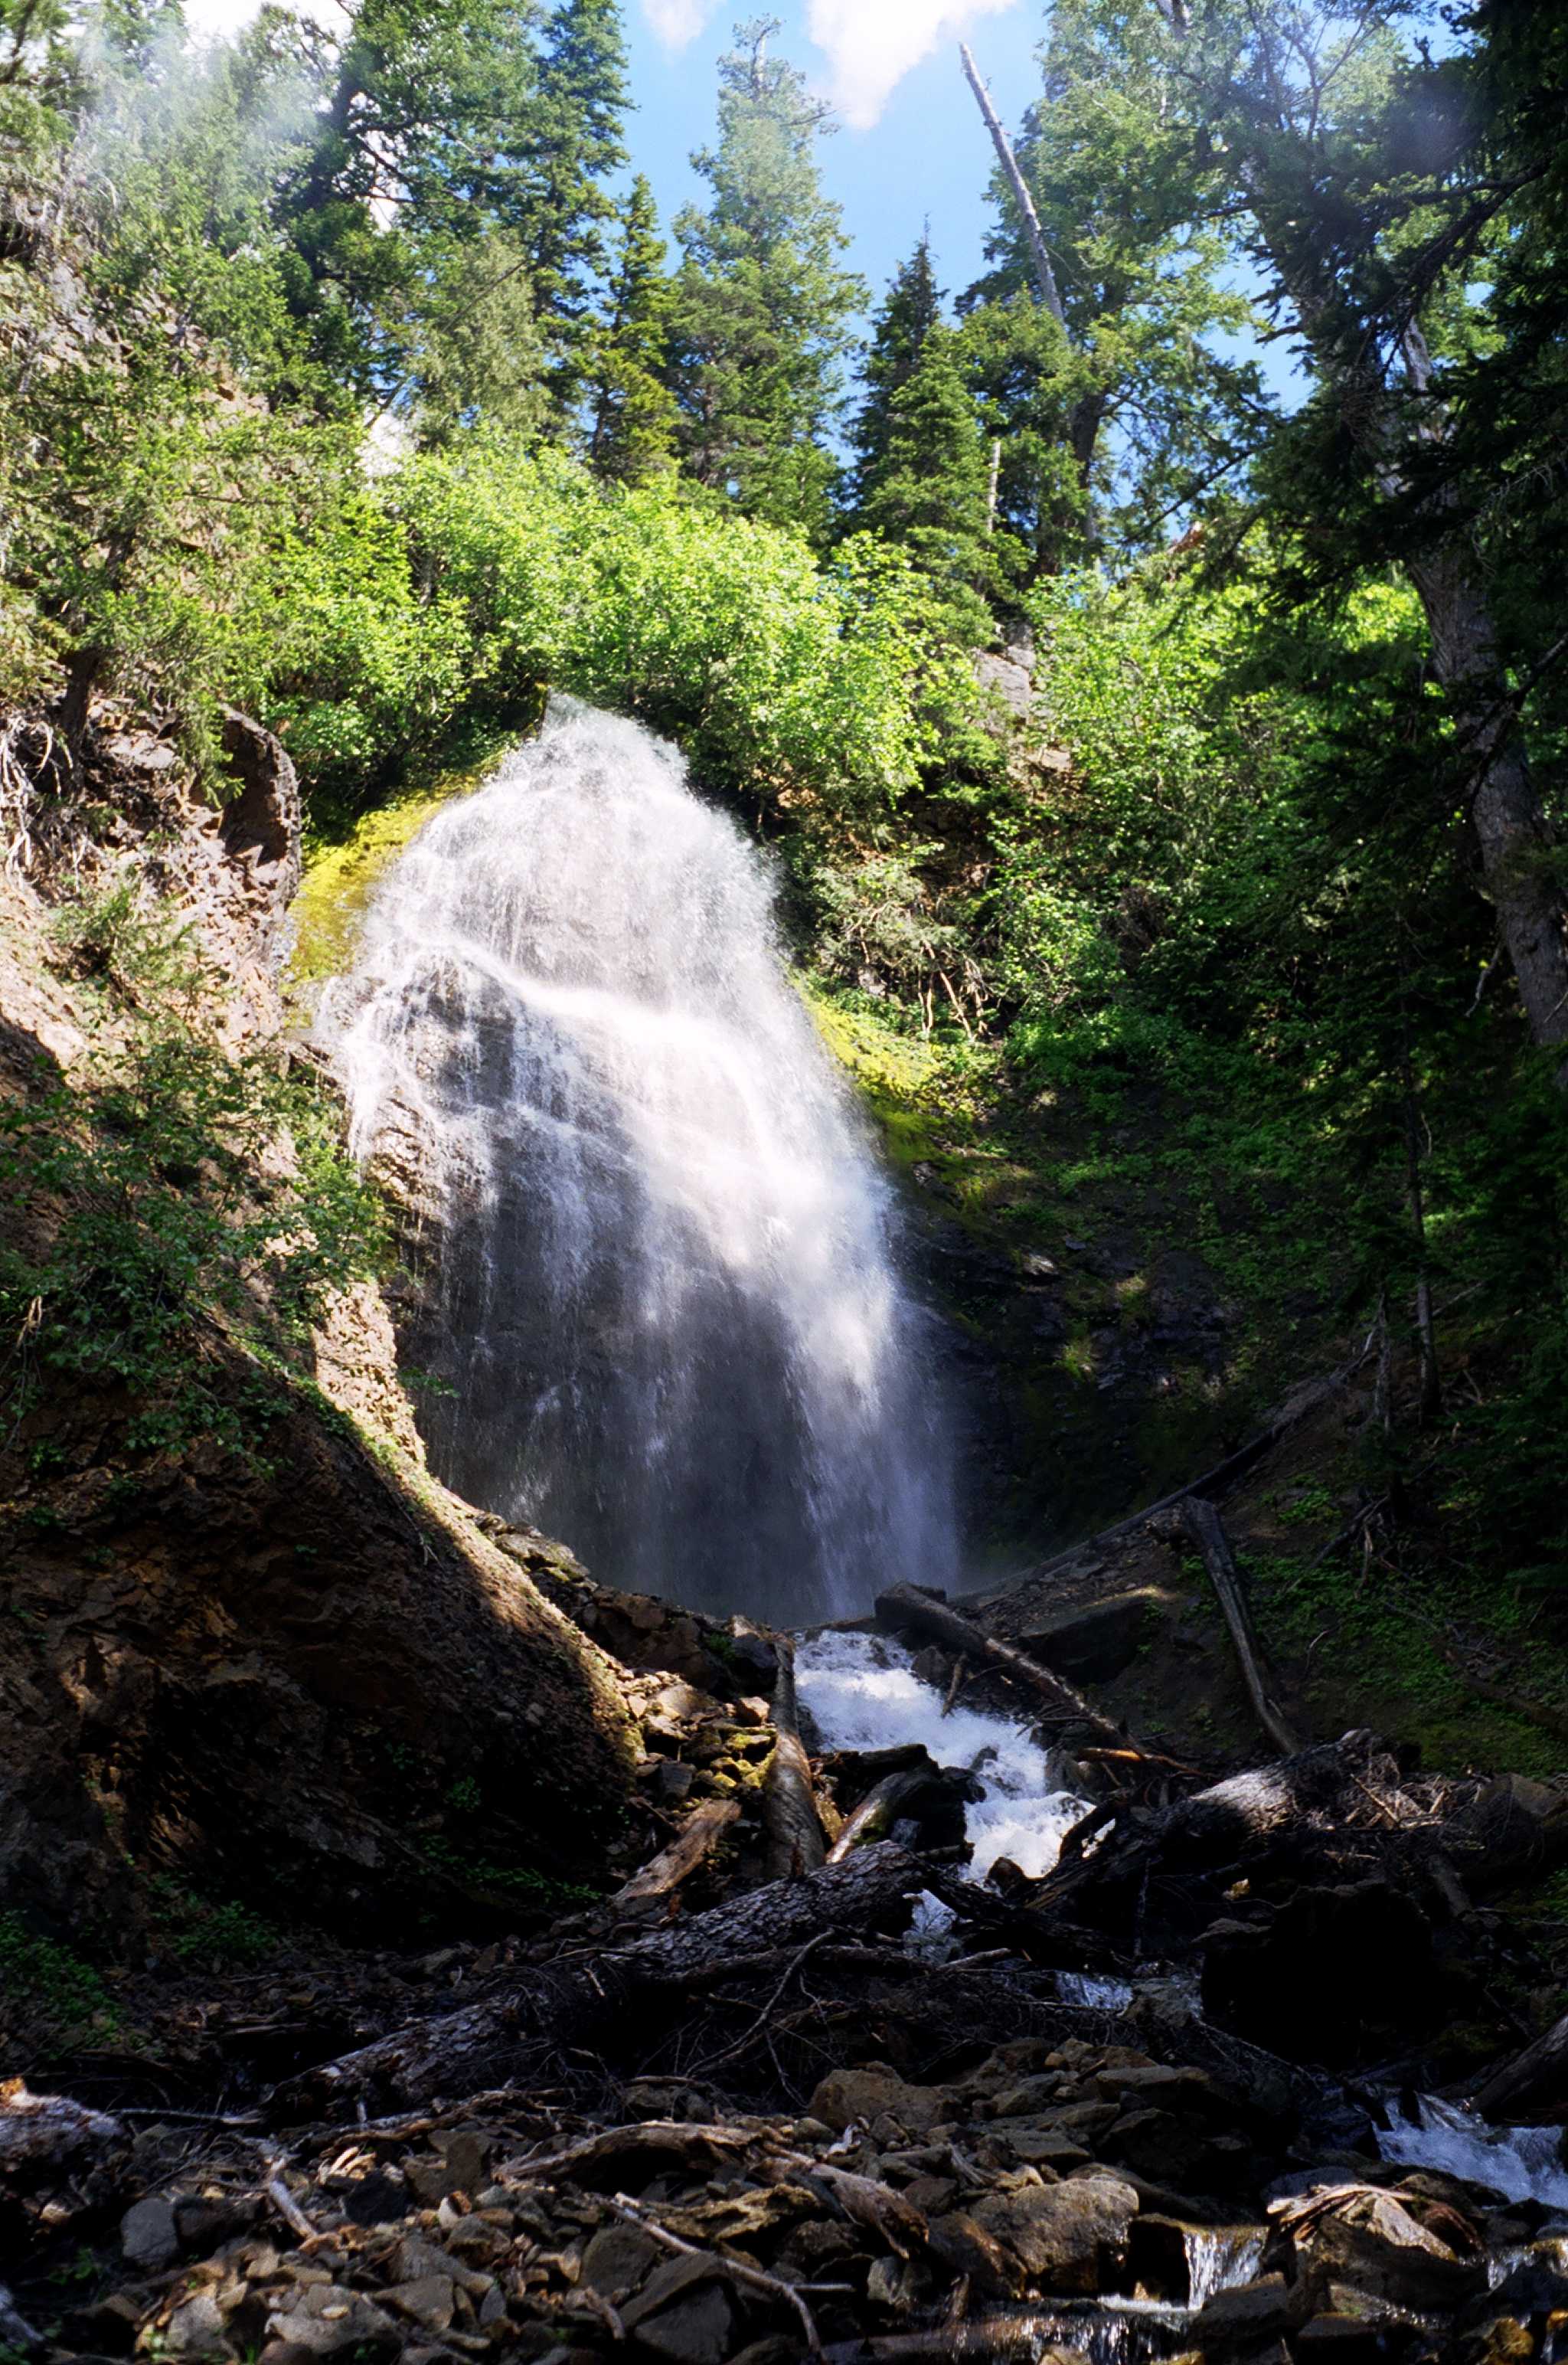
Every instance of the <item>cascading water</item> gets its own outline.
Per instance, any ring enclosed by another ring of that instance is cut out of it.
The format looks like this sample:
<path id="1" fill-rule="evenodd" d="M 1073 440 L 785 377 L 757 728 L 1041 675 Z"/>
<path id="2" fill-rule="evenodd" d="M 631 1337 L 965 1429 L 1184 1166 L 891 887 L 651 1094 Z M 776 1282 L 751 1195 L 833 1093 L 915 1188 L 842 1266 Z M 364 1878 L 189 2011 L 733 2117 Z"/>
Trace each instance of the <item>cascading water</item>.
<path id="1" fill-rule="evenodd" d="M 710 1608 L 745 1608 L 780 1625 L 857 1610 L 891 1577 L 945 1581 L 955 1556 L 947 1460 L 915 1308 L 897 1277 L 889 1195 L 846 1089 L 786 974 L 776 936 L 767 869 L 735 826 L 691 793 L 678 753 L 635 723 L 557 701 L 537 739 L 508 758 L 484 788 L 439 813 L 388 874 L 369 913 L 357 969 L 325 998 L 318 1027 L 349 1096 L 355 1155 L 400 1166 L 434 1217 L 434 1314 L 422 1358 L 449 1390 L 425 1418 L 435 1466 L 467 1498 L 562 1536 L 607 1580 Z"/>

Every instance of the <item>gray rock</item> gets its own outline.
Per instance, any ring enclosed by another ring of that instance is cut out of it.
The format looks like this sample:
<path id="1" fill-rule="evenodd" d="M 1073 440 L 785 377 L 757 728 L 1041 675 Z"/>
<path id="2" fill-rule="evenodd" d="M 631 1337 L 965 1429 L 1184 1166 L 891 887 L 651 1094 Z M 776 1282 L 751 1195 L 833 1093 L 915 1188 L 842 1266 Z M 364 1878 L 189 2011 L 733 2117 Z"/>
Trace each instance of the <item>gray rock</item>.
<path id="1" fill-rule="evenodd" d="M 309 2356 L 328 2356 L 352 2350 L 362 2344 L 397 2344 L 399 2336 L 393 2317 L 353 2290 L 328 2282 L 298 2288 L 291 2296 L 291 2304 L 276 2309 L 267 2319 L 267 2333 Z"/>
<path id="2" fill-rule="evenodd" d="M 454 2285 L 449 2277 L 431 2275 L 389 2288 L 381 2294 L 386 2305 L 432 2332 L 443 2332 L 452 2326 L 455 2304 Z"/>
<path id="3" fill-rule="evenodd" d="M 986 2194 L 973 2204 L 972 2216 L 980 2229 L 1015 2259 L 1029 2281 L 1060 2292 L 1092 2292 L 1105 2286 L 1111 2270 L 1124 2256 L 1130 2226 L 1138 2208 L 1138 2193 L 1129 2185 L 1110 2177 L 1075 2177 L 1049 2186 L 1025 2186 L 1016 2191 Z"/>
<path id="4" fill-rule="evenodd" d="M 1308 2307 L 1303 2287 L 1288 2285 L 1282 2274 L 1273 2273 L 1215 2294 L 1199 2312 L 1192 2326 L 1198 2344 L 1206 2351 L 1211 2345 L 1248 2346 L 1284 2332 L 1301 2320 Z"/>
<path id="5" fill-rule="evenodd" d="M 722 2365 L 731 2354 L 734 2310 L 727 2293 L 719 2284 L 710 2283 L 678 2299 L 673 2305 L 641 2322 L 636 2335 L 640 2344 L 675 2361 L 675 2365 Z"/>
<path id="6" fill-rule="evenodd" d="M 973 661 L 974 674 L 982 689 L 994 693 L 1012 715 L 1021 720 L 1029 714 L 1033 703 L 1034 692 L 1031 676 L 1026 667 L 1010 657 L 985 651 L 976 656 Z"/>
<path id="7" fill-rule="evenodd" d="M 181 2247 L 174 2206 L 166 2200 L 148 2199 L 136 2203 L 123 2214 L 120 2225 L 121 2252 L 127 2261 L 152 2273 L 173 2263 L 179 2255 Z"/>
<path id="8" fill-rule="evenodd" d="M 178 2357 L 199 2358 L 227 2356 L 226 2318 L 212 2292 L 202 2290 L 174 2308 L 165 2332 L 166 2352 Z"/>
<path id="9" fill-rule="evenodd" d="M 623 2225 L 603 2227 L 593 2235 L 582 2252 L 581 2281 L 611 2300 L 634 2289 L 662 2255 L 658 2245 L 649 2236 L 632 2226 Z"/>

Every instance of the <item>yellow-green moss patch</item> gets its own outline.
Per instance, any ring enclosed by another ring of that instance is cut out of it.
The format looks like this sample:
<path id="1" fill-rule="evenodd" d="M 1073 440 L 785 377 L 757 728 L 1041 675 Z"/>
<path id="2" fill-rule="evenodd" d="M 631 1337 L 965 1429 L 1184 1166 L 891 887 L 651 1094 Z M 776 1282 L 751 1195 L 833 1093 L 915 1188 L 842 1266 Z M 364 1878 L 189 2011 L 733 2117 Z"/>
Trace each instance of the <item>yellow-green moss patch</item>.
<path id="1" fill-rule="evenodd" d="M 442 806 L 479 787 L 494 769 L 498 751 L 490 751 L 481 763 L 429 779 L 360 817 L 343 836 L 306 842 L 304 879 L 293 906 L 295 942 L 283 983 L 286 1000 L 300 1015 L 308 1014 L 322 983 L 351 967 L 372 892 L 389 866 Z"/>

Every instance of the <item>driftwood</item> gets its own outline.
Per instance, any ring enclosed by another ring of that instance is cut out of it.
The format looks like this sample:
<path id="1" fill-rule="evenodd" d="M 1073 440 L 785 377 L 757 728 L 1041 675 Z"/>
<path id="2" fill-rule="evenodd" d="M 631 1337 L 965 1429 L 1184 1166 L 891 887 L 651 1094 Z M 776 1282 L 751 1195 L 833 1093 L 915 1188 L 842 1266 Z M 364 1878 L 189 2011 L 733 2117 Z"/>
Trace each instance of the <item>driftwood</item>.
<path id="1" fill-rule="evenodd" d="M 1182 1507 L 1182 1524 L 1200 1553 L 1221 1608 L 1240 1665 L 1251 1705 L 1266 1735 L 1287 1757 L 1298 1754 L 1304 1744 L 1275 1697 L 1264 1667 L 1261 1647 L 1242 1587 L 1235 1558 L 1220 1514 L 1210 1500 L 1193 1495 Z"/>
<path id="2" fill-rule="evenodd" d="M 733 1799 L 707 1799 L 699 1802 L 687 1816 L 674 1840 L 633 1876 L 609 1901 L 617 1912 L 633 1913 L 650 1911 L 665 1903 L 708 1856 L 727 1828 L 737 1820 L 741 1807 Z"/>
<path id="3" fill-rule="evenodd" d="M 798 1947 L 821 1931 L 861 1937 L 870 1929 L 903 1926 L 911 1900 L 927 1884 L 924 1867 L 905 1851 L 885 1844 L 857 1851 L 848 1861 L 807 1877 L 770 1883 L 736 1900 L 622 1945 L 538 1968 L 501 1990 L 456 2012 L 412 2023 L 290 2082 L 286 2099 L 324 2102 L 373 2093 L 403 2106 L 507 2080 L 521 2057 L 532 2052 L 545 2057 L 604 2035 L 633 2003 L 682 1990 L 697 1980 L 711 1979 L 741 1957 L 776 1960 L 780 1947 Z"/>
<path id="4" fill-rule="evenodd" d="M 1380 1812 L 1380 1793 L 1398 1779 L 1394 1762 L 1376 1735 L 1358 1730 L 1338 1741 L 1226 1779 L 1159 1810 L 1120 1809 L 1090 1854 L 1065 1852 L 1058 1865 L 1029 1895 L 1036 1912 L 1080 1914 L 1130 1938 L 1130 1924 L 1154 1873 L 1172 1876 L 1176 1889 L 1246 1863 L 1331 1843 L 1339 1830 Z"/>
<path id="5" fill-rule="evenodd" d="M 1051 2315 L 1019 2314 L 945 2325 L 925 2330 L 870 2337 L 831 2345 L 823 2352 L 823 2365 L 945 2365 L 948 2359 L 971 2360 L 971 2365 L 1007 2364 L 1031 2365 L 1043 2355 L 1060 2355 L 1060 2349 L 1050 2345 L 1052 2333 L 1059 2327 Z"/>
<path id="6" fill-rule="evenodd" d="M 816 1871 L 824 1864 L 824 1843 L 815 1800 L 810 1763 L 799 1732 L 793 1645 L 781 1637 L 777 1644 L 778 1658 L 772 1709 L 777 1743 L 763 1783 L 763 1812 L 767 1841 L 766 1866 L 770 1877 L 777 1880 Z"/>
<path id="7" fill-rule="evenodd" d="M 949 1650 L 1018 1678 L 1047 1702 L 1057 1717 L 1064 1722 L 1088 1727 L 1108 1743 L 1125 1745 L 1127 1736 L 1061 1677 L 1012 1644 L 991 1637 L 945 1602 L 913 1586 L 901 1584 L 878 1596 L 875 1606 L 877 1618 L 890 1627 L 911 1630 L 938 1642 Z"/>

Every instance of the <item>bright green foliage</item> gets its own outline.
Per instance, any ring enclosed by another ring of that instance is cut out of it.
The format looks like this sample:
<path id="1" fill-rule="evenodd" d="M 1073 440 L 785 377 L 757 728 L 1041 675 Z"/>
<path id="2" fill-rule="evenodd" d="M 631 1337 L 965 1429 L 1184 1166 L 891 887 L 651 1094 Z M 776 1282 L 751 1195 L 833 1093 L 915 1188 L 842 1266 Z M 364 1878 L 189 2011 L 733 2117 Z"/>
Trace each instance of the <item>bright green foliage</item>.
<path id="1" fill-rule="evenodd" d="M 106 65 L 61 204 L 77 207 L 68 259 L 24 256 L 0 268 L 17 331 L 0 358 L 0 465 L 10 497 L 5 559 L 16 630 L 13 664 L 42 682 L 65 680 L 67 734 L 78 732 L 90 693 L 102 682 L 182 710 L 197 735 L 233 660 L 235 609 L 283 514 L 308 510 L 351 453 L 322 426 L 240 398 L 241 374 L 265 386 L 281 372 L 291 335 L 274 258 L 266 252 L 265 201 L 276 148 L 252 118 L 281 92 L 232 52 L 218 52 L 207 62 L 131 83 Z"/>
<path id="2" fill-rule="evenodd" d="M 747 515 L 798 526 L 818 540 L 825 535 L 836 465 L 823 441 L 837 405 L 837 364 L 849 345 L 849 318 L 864 298 L 864 287 L 838 261 L 846 244 L 837 207 L 821 194 L 813 149 L 828 120 L 797 70 L 767 51 L 778 20 L 762 17 L 736 27 L 736 47 L 720 62 L 718 147 L 693 159 L 713 192 L 707 211 L 686 210 L 674 225 L 685 253 L 673 290 L 670 383 L 680 409 L 679 445 L 685 467 L 699 483 L 734 501 Z"/>
<path id="3" fill-rule="evenodd" d="M 585 470 L 559 457 L 479 439 L 460 453 L 431 457 L 407 471 L 387 491 L 420 558 L 421 590 L 402 592 L 408 647 L 416 649 L 421 619 L 465 650 L 459 669 L 465 689 L 507 701 L 547 680 L 638 713 L 681 738 L 701 770 L 766 798 L 793 782 L 835 801 L 883 802 L 913 785 L 946 717 L 960 722 L 971 699 L 965 673 L 946 649 L 927 588 L 896 556 L 854 542 L 824 566 L 793 535 L 688 504 L 665 483 L 606 493 Z M 377 596 L 384 613 L 394 611 L 391 567 Z M 342 636 L 346 658 L 358 642 L 352 630 Z M 924 712 L 911 701 L 916 685 L 924 686 Z M 334 706 L 357 696 L 343 684 Z"/>
<path id="4" fill-rule="evenodd" d="M 587 392 L 588 420 L 586 452 L 598 475 L 630 484 L 672 466 L 678 413 L 665 380 L 668 364 L 670 291 L 665 270 L 666 245 L 659 233 L 652 191 L 644 175 L 637 174 L 619 216 L 621 234 L 606 299 L 605 315 L 594 336 Z"/>
<path id="5" fill-rule="evenodd" d="M 0 0 L 0 255 L 28 235 L 27 174 L 39 167 L 66 132 L 67 111 L 79 97 L 80 77 L 71 33 L 73 14 L 62 0 Z"/>

